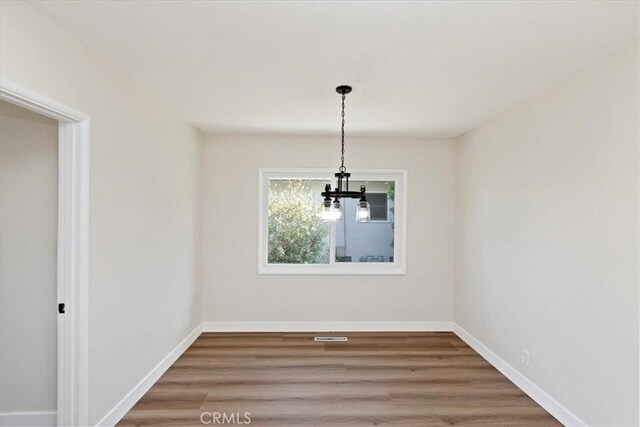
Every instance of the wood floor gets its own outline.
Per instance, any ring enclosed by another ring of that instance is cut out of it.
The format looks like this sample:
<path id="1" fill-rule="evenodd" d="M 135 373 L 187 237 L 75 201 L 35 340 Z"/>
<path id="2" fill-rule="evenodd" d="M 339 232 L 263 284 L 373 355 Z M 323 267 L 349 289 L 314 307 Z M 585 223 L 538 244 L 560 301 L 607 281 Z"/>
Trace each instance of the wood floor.
<path id="1" fill-rule="evenodd" d="M 518 426 L 560 425 L 555 419 L 452 333 L 350 333 L 330 334 L 350 337 L 347 343 L 314 343 L 314 336 L 328 334 L 294 333 L 283 334 L 263 333 L 244 334 L 226 333 L 204 333 L 188 349 L 120 422 L 119 426 L 147 425 L 202 426 L 201 418 L 212 425 L 222 425 L 224 411 L 227 422 L 246 423 L 244 412 L 250 412 L 251 426 L 439 426 L 453 425 Z M 214 413 L 218 413 L 217 424 L 213 423 Z"/>

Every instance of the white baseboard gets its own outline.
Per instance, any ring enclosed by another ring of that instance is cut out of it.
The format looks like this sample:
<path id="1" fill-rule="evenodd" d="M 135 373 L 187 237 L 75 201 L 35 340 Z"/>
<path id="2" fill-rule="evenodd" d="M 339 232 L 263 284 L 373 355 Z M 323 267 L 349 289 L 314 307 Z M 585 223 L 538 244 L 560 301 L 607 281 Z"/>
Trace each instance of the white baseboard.
<path id="1" fill-rule="evenodd" d="M 205 322 L 203 325 L 203 332 L 368 332 L 431 331 L 435 332 L 452 331 L 453 323 L 445 321 L 437 321 L 433 322 Z"/>
<path id="2" fill-rule="evenodd" d="M 460 326 L 454 323 L 453 326 L 453 332 L 484 358 L 506 377 L 559 421 L 566 426 L 586 426 L 587 424 L 566 408 L 535 384 L 501 358 Z"/>
<path id="3" fill-rule="evenodd" d="M 202 333 L 202 324 L 200 324 L 181 342 L 155 367 L 113 408 L 97 423 L 97 426 L 114 426 L 135 404 L 158 380 L 162 375 L 184 352 Z"/>
<path id="4" fill-rule="evenodd" d="M 57 426 L 57 412 L 11 412 L 9 413 L 0 413 L 0 426 L 5 427 L 34 427 Z"/>

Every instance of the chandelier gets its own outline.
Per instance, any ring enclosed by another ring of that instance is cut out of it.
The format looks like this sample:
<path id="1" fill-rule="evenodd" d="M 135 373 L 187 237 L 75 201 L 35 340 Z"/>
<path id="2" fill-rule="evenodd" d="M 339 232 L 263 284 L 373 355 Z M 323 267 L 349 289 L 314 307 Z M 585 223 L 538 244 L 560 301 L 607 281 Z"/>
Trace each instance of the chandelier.
<path id="1" fill-rule="evenodd" d="M 341 165 L 335 175 L 337 182 L 337 186 L 332 192 L 331 184 L 326 184 L 325 189 L 321 194 L 324 198 L 321 208 L 321 219 L 326 222 L 334 222 L 342 220 L 343 216 L 343 207 L 341 199 L 347 198 L 360 199 L 356 211 L 356 222 L 368 222 L 370 218 L 370 210 L 366 195 L 366 189 L 365 185 L 361 185 L 359 191 L 349 191 L 349 179 L 351 174 L 346 171 L 345 162 L 345 134 L 344 130 L 345 124 L 345 96 L 353 90 L 350 86 L 343 85 L 336 88 L 337 93 L 342 95 L 342 110 L 341 115 L 342 119 L 341 132 Z"/>

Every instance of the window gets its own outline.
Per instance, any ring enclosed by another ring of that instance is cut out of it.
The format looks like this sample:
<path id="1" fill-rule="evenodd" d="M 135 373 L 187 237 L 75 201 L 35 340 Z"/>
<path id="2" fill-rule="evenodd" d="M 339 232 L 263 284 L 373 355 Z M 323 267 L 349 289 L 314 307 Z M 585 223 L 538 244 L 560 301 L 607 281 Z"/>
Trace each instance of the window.
<path id="1" fill-rule="evenodd" d="M 335 188 L 334 170 L 325 169 L 283 169 L 261 168 L 259 172 L 259 232 L 258 273 L 266 274 L 405 274 L 405 209 L 406 171 L 388 170 L 351 170 L 350 188 L 359 189 L 361 185 L 366 185 L 372 220 L 365 223 L 356 222 L 357 199 L 343 199 L 343 220 L 335 223 L 326 223 L 320 220 L 321 193 L 328 182 Z"/>
<path id="2" fill-rule="evenodd" d="M 389 207 L 389 201 L 388 192 L 380 193 L 374 193 L 372 192 L 367 195 L 370 207 L 370 221 L 388 221 L 389 219 L 388 211 Z"/>

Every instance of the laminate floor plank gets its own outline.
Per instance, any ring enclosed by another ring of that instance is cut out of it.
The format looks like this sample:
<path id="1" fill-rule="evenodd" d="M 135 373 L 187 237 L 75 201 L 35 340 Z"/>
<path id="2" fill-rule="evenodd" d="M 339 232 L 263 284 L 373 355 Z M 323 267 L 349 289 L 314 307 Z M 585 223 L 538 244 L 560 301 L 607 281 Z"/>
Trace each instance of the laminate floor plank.
<path id="1" fill-rule="evenodd" d="M 202 426 L 201 415 L 205 414 L 205 421 L 212 420 L 213 413 L 224 414 L 238 425 L 248 411 L 252 426 L 340 427 L 344 426 L 560 426 L 556 420 L 455 335 L 451 333 L 390 332 L 386 333 L 348 333 L 332 334 L 319 333 L 205 333 L 176 361 L 120 422 L 118 426 Z M 312 338 L 323 335 L 349 336 L 349 342 L 316 343 Z"/>

